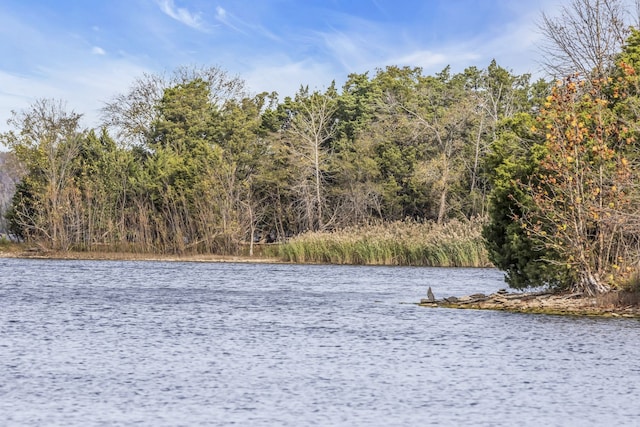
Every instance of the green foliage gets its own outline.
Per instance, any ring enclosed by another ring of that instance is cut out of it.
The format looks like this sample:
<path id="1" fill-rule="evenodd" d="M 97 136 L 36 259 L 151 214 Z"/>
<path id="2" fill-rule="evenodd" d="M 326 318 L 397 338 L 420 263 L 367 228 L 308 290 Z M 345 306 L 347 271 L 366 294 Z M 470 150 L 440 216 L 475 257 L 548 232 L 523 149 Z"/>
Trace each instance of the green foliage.
<path id="1" fill-rule="evenodd" d="M 489 220 L 483 230 L 483 235 L 486 240 L 489 258 L 495 266 L 506 272 L 506 279 L 511 287 L 519 289 L 542 286 L 565 287 L 563 273 L 548 262 L 558 258 L 556 254 L 546 248 L 537 240 L 529 234 L 520 221 L 525 210 L 531 209 L 533 203 L 530 195 L 522 188 L 521 183 L 535 176 L 539 167 L 539 157 L 534 148 L 539 140 L 534 130 L 538 123 L 530 114 L 522 113 L 510 119 L 505 119 L 497 132 L 498 137 L 494 143 L 491 155 L 486 158 L 488 178 L 492 188 L 489 203 Z"/>
<path id="2" fill-rule="evenodd" d="M 512 288 L 547 287 L 596 293 L 634 280 L 640 257 L 638 232 L 640 149 L 640 32 L 633 29 L 606 80 L 580 81 L 573 77 L 553 89 L 543 80 L 532 83 L 528 74 L 517 75 L 493 61 L 484 69 L 472 67 L 455 74 L 449 66 L 434 75 L 424 75 L 422 68 L 389 66 L 374 73 L 350 74 L 341 90 L 332 82 L 324 92 L 303 85 L 295 96 L 279 101 L 276 93 L 248 96 L 241 81 L 216 68 L 178 69 L 171 79 L 147 75 L 105 108 L 109 130 L 91 131 L 79 128 L 80 114 L 66 111 L 62 103 L 39 99 L 29 109 L 10 118 L 13 129 L 0 137 L 25 169 L 6 215 L 11 234 L 58 249 L 99 250 L 104 247 L 145 252 L 200 252 L 230 254 L 258 242 L 288 241 L 274 247 L 284 259 L 300 262 L 406 265 L 477 266 L 492 264 L 505 271 Z"/>
<path id="3" fill-rule="evenodd" d="M 302 86 L 296 96 L 279 101 L 276 93 L 245 96 L 242 83 L 217 69 L 177 70 L 169 80 L 159 76 L 143 76 L 128 94 L 120 95 L 105 108 L 110 132 L 79 130 L 75 114 L 59 114 L 58 126 L 66 136 L 52 145 L 48 135 L 32 132 L 48 122 L 35 120 L 15 122 L 16 131 L 1 138 L 23 161 L 28 172 L 17 191 L 9 215 L 17 233 L 28 238 L 52 242 L 54 233 L 57 247 L 97 250 L 104 247 L 145 252 L 193 252 L 234 253 L 258 241 L 281 241 L 309 230 L 333 231 L 376 223 L 438 221 L 443 225 L 454 219 L 465 220 L 484 216 L 488 182 L 482 173 L 497 119 L 530 106 L 531 89 L 527 76 L 515 76 L 493 62 L 487 70 L 471 68 L 455 75 L 448 67 L 433 76 L 424 75 L 421 68 L 390 67 L 370 73 L 351 74 L 341 89 L 332 84 L 323 92 Z M 426 249 L 416 242 L 412 248 L 399 249 L 390 240 L 384 250 L 367 258 L 389 261 L 386 250 L 405 263 L 468 265 L 463 256 L 454 255 L 453 243 L 439 242 Z M 486 106 L 497 106 L 490 115 Z"/>
<path id="4" fill-rule="evenodd" d="M 553 89 L 534 120 L 532 116 L 523 117 L 519 122 L 508 121 L 494 146 L 493 155 L 488 158 L 492 188 L 489 223 L 484 231 L 492 261 L 508 273 L 508 280 L 514 287 L 545 286 L 570 289 L 592 295 L 608 291 L 626 281 L 639 257 L 636 249 L 639 236 L 630 221 L 637 211 L 637 174 L 631 164 L 637 157 L 635 142 L 638 134 L 637 71 L 628 63 L 634 63 L 634 48 L 627 47 L 612 78 L 587 82 L 570 77 Z"/>

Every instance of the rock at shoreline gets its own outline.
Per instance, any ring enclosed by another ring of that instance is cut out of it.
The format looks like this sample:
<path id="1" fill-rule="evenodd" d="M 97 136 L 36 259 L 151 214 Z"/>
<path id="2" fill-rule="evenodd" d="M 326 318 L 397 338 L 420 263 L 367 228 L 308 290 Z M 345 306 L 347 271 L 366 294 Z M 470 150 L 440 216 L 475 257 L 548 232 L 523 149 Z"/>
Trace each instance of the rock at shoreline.
<path id="1" fill-rule="evenodd" d="M 449 297 L 438 300 L 422 299 L 418 305 L 429 307 L 456 308 L 461 309 L 480 309 L 495 310 L 525 313 L 533 313 L 600 316 L 613 317 L 640 317 L 639 295 L 618 292 L 614 292 L 596 297 L 588 297 L 581 294 L 569 293 L 536 292 L 520 293 L 510 293 L 502 289 L 497 292 L 488 296 L 480 293 L 462 297 Z"/>
<path id="2" fill-rule="evenodd" d="M 431 302 L 435 302 L 435 297 L 432 291 L 431 287 L 429 287 L 427 293 L 427 301 Z"/>

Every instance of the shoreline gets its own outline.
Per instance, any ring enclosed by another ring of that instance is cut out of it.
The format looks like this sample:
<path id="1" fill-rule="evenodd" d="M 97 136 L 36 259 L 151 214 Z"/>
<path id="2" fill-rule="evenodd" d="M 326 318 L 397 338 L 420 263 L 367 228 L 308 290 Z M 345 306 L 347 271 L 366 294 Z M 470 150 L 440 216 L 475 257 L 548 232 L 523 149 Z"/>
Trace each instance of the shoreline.
<path id="1" fill-rule="evenodd" d="M 608 293 L 592 297 L 574 293 L 532 292 L 509 292 L 503 289 L 491 295 L 477 294 L 461 297 L 449 297 L 438 300 L 432 299 L 422 299 L 417 305 L 422 307 L 437 308 L 485 310 L 502 311 L 515 313 L 561 315 L 568 316 L 583 316 L 617 318 L 640 318 L 640 295 L 635 293 L 619 291 L 612 291 Z"/>
<path id="2" fill-rule="evenodd" d="M 17 250 L 11 250 L 5 251 L 0 248 L 0 258 L 36 259 L 49 260 L 84 260 L 107 261 L 138 261 L 189 262 L 233 263 L 283 264 L 287 263 L 277 258 L 260 256 L 214 255 L 203 254 L 191 255 L 169 254 L 159 254 L 124 252 L 117 252 L 113 251 L 101 252 L 63 251 L 56 251 L 44 250 L 37 248 L 21 248 Z"/>

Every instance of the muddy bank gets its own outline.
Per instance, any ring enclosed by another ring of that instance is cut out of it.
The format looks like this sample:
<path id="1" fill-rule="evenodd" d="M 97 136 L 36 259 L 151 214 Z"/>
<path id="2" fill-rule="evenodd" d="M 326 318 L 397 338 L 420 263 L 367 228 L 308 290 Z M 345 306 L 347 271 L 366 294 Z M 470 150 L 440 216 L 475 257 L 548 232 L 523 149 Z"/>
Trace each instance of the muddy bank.
<path id="1" fill-rule="evenodd" d="M 564 315 L 640 318 L 640 294 L 617 291 L 595 297 L 591 297 L 573 293 L 553 293 L 549 292 L 511 293 L 505 290 L 501 290 L 491 295 L 477 294 L 461 297 L 452 297 L 437 299 L 430 292 L 427 298 L 421 300 L 419 305 L 424 307 L 468 309 L 496 310 L 523 313 L 534 313 Z"/>
<path id="2" fill-rule="evenodd" d="M 118 252 L 89 252 L 67 251 L 53 251 L 40 248 L 24 248 L 15 247 L 5 250 L 0 250 L 0 258 L 54 259 L 73 260 L 103 260 L 132 261 L 161 261 L 200 262 L 218 262 L 241 263 L 282 263 L 282 261 L 276 258 L 256 256 L 241 256 L 209 255 L 205 254 L 195 255 L 158 254 L 142 253 Z"/>

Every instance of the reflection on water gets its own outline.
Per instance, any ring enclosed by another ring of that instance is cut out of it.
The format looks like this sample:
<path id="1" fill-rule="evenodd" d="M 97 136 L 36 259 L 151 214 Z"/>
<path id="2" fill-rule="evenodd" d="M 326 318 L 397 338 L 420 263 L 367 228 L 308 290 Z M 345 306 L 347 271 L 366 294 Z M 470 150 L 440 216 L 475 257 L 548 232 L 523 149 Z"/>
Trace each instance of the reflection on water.
<path id="1" fill-rule="evenodd" d="M 348 426 L 473 425 L 640 425 L 640 367 L 639 322 L 632 320 L 598 319 L 423 308 L 401 302 L 419 302 L 430 285 L 437 297 L 494 291 L 505 286 L 496 270 L 132 262 L 49 261 L 0 259 L 0 413 L 1 425 L 143 425 L 164 426 L 227 425 L 258 426 L 343 425 Z"/>

